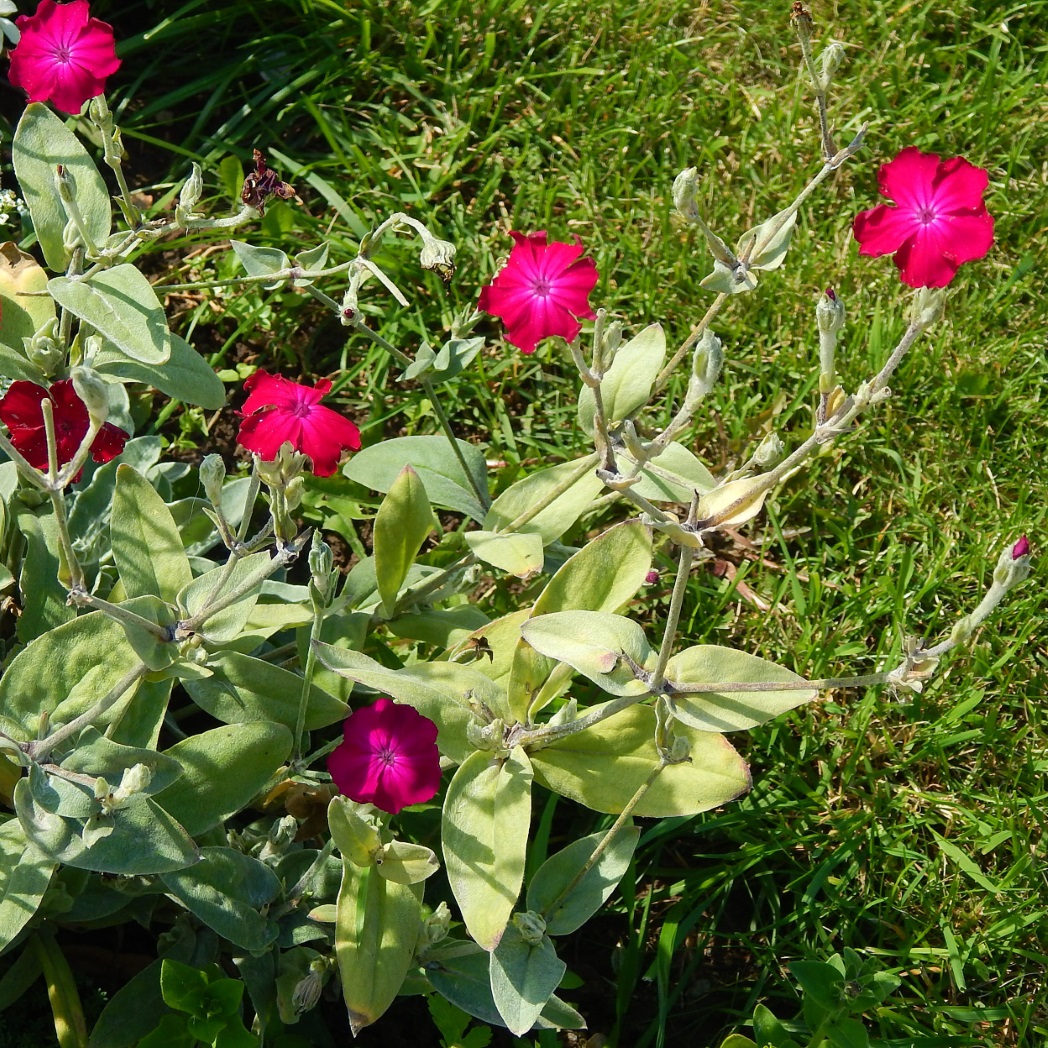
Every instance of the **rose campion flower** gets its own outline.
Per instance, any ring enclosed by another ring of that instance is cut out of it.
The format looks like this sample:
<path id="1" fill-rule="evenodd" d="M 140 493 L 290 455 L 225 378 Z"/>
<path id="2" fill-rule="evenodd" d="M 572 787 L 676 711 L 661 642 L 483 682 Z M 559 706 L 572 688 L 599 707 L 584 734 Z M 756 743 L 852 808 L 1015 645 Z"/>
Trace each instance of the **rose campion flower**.
<path id="1" fill-rule="evenodd" d="M 1030 551 L 1030 542 L 1025 534 L 1014 544 L 1011 555 L 1013 560 L 1018 560 L 1023 557 L 1029 555 Z"/>
<path id="2" fill-rule="evenodd" d="M 358 803 L 370 803 L 391 814 L 396 814 L 407 806 L 428 801 L 436 794 L 440 784 L 439 752 L 436 743 L 438 729 L 434 723 L 409 706 L 397 704 L 387 698 L 381 698 L 373 704 L 354 711 L 344 723 L 344 740 L 328 757 L 328 769 L 340 792 Z"/>
<path id="3" fill-rule="evenodd" d="M 993 243 L 994 220 L 982 199 L 988 184 L 988 172 L 959 157 L 942 160 L 935 154 L 926 154 L 914 147 L 907 147 L 893 160 L 880 168 L 878 179 L 882 195 L 895 202 L 895 206 L 883 204 L 855 216 L 852 230 L 860 245 L 860 254 L 875 257 L 893 253 L 902 281 L 912 287 L 944 287 L 952 280 L 960 264 L 985 257 Z"/>
<path id="4" fill-rule="evenodd" d="M 320 404 L 321 399 L 331 389 L 331 381 L 324 379 L 318 380 L 313 388 L 259 370 L 246 380 L 244 387 L 249 394 L 241 413 L 244 418 L 237 439 L 242 446 L 256 453 L 265 461 L 274 461 L 283 443 L 290 442 L 294 448 L 310 457 L 315 475 L 325 477 L 336 472 L 341 451 L 346 448 L 358 451 L 361 445 L 359 431 L 356 425 L 335 411 Z"/>
<path id="5" fill-rule="evenodd" d="M 88 409 L 76 392 L 72 380 L 64 379 L 53 383 L 46 389 L 32 382 L 21 380 L 13 382 L 0 402 L 0 419 L 8 429 L 12 444 L 32 466 L 43 471 L 48 469 L 47 443 L 41 404 L 48 397 L 52 402 L 58 457 L 57 469 L 73 459 L 90 425 Z M 98 463 L 107 463 L 122 452 L 128 437 L 124 431 L 109 423 L 104 423 L 91 445 L 91 456 Z M 79 480 L 79 473 L 73 480 Z"/>
<path id="6" fill-rule="evenodd" d="M 502 319 L 507 329 L 507 340 L 527 354 L 533 353 L 539 340 L 556 335 L 571 342 L 582 329 L 578 318 L 595 318 L 587 299 L 599 279 L 594 259 L 581 257 L 583 247 L 577 237 L 575 244 L 557 242 L 547 243 L 547 232 L 540 231 L 531 234 L 511 233 L 515 243 L 506 265 L 481 292 L 478 308 Z"/>
<path id="7" fill-rule="evenodd" d="M 85 102 L 103 92 L 106 78 L 115 73 L 121 64 L 117 57 L 112 27 L 98 19 L 91 17 L 87 0 L 74 0 L 66 4 L 58 4 L 51 0 L 40 0 L 36 14 L 19 16 L 15 22 L 21 33 L 20 41 L 11 53 L 10 82 L 28 93 L 30 102 L 51 101 L 59 110 L 71 114 L 79 114 Z"/>

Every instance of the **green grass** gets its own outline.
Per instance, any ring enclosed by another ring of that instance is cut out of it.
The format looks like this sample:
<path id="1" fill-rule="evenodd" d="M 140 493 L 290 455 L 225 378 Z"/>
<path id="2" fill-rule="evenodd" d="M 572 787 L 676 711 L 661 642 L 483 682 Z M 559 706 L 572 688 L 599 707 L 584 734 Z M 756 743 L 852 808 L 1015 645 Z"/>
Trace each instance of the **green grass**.
<path id="1" fill-rule="evenodd" d="M 783 5 L 756 2 L 438 2 L 95 3 L 94 12 L 116 23 L 126 61 L 115 85 L 133 171 L 140 159 L 157 202 L 170 195 L 193 158 L 205 163 L 213 207 L 231 198 L 217 165 L 258 145 L 298 188 L 303 205 L 272 204 L 262 233 L 290 250 L 328 233 L 336 259 L 346 258 L 362 232 L 393 210 L 407 210 L 459 245 L 459 269 L 451 286 L 419 271 L 412 252 L 385 250 L 380 260 L 403 287 L 419 289 L 409 310 L 371 296 L 372 324 L 408 351 L 469 307 L 509 246 L 508 228 L 581 236 L 602 272 L 596 299 L 634 330 L 659 319 L 679 342 L 711 298 L 697 284 L 710 267 L 701 239 L 670 216 L 670 182 L 684 165 L 701 169 L 706 220 L 728 240 L 785 205 L 819 166 L 813 104 Z M 687 640 L 735 644 L 814 676 L 867 672 L 888 664 L 908 632 L 937 640 L 981 597 L 1002 544 L 1027 530 L 1036 551 L 1045 545 L 1045 314 L 1038 268 L 1048 197 L 1042 160 L 1048 153 L 1048 3 L 930 2 L 815 5 L 816 39 L 841 38 L 849 50 L 830 109 L 842 140 L 870 120 L 867 147 L 806 205 L 786 266 L 731 303 L 714 325 L 725 342 L 726 370 L 692 439 L 713 468 L 728 470 L 771 423 L 789 441 L 809 426 L 816 342 L 812 307 L 821 287 L 837 287 L 850 312 L 838 366 L 850 388 L 877 369 L 904 328 L 905 297 L 890 259 L 860 259 L 849 229 L 853 214 L 876 203 L 876 167 L 908 144 L 989 167 L 998 245 L 987 258 L 961 269 L 943 322 L 917 346 L 892 383 L 896 395 L 789 481 L 772 507 L 744 529 L 760 555 L 738 548 L 736 581 L 698 573 L 682 621 Z M 762 1000 L 786 1020 L 799 1012 L 785 964 L 851 947 L 876 953 L 904 984 L 869 1025 L 890 1046 L 1032 1045 L 1048 1039 L 1048 897 L 1044 872 L 1048 686 L 1041 587 L 1036 574 L 919 696 L 840 692 L 738 739 L 753 767 L 755 790 L 735 805 L 700 817 L 647 825 L 632 884 L 613 903 L 620 929 L 605 1014 L 591 1014 L 591 1027 L 628 1045 L 715 1044 Z M 220 360 L 251 359 L 305 373 L 333 374 L 368 440 L 436 428 L 418 389 L 399 387 L 387 359 L 294 292 L 255 292 L 187 303 L 182 323 Z M 529 359 L 496 341 L 444 395 L 448 414 L 495 459 L 531 466 L 577 454 L 576 379 L 551 344 Z M 738 592 L 742 581 L 765 601 L 762 611 Z M 497 340 L 497 322 L 478 329 Z"/>

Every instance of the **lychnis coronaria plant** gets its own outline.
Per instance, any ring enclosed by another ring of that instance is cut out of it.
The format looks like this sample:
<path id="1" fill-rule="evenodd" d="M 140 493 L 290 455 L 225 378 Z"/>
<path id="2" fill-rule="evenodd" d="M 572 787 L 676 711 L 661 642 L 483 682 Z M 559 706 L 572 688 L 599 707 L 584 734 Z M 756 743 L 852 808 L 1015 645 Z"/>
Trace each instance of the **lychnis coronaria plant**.
<path id="1" fill-rule="evenodd" d="M 662 325 L 593 308 L 600 281 L 593 248 L 561 232 L 513 230 L 510 254 L 468 314 L 407 350 L 375 329 L 375 289 L 405 307 L 409 297 L 375 259 L 413 238 L 420 267 L 451 278 L 457 249 L 409 213 L 380 219 L 350 252 L 329 242 L 284 249 L 247 240 L 270 200 L 297 207 L 296 187 L 253 148 L 237 200 L 206 205 L 207 174 L 194 163 L 169 211 L 129 192 L 120 135 L 102 89 L 120 73 L 112 29 L 91 15 L 87 0 L 42 3 L 20 19 L 8 75 L 29 97 L 10 149 L 28 220 L 21 243 L 0 244 L 0 533 L 4 624 L 0 705 L 0 946 L 20 979 L 44 973 L 64 1042 L 87 1027 L 56 929 L 107 929 L 129 921 L 154 933 L 157 956 L 108 1002 L 92 1035 L 97 1044 L 273 1044 L 325 998 L 342 998 L 353 1033 L 380 1019 L 401 994 L 429 993 L 511 1033 L 583 1027 L 586 1019 L 561 995 L 566 969 L 556 946 L 602 908 L 632 863 L 640 832 L 633 818 L 689 817 L 730 802 L 750 787 L 751 769 L 729 738 L 811 700 L 823 689 L 870 686 L 916 691 L 1030 571 L 1026 536 L 1003 543 L 987 594 L 936 643 L 900 637 L 895 661 L 862 677 L 807 680 L 777 661 L 681 637 L 693 566 L 711 557 L 721 534 L 757 518 L 780 484 L 882 402 L 908 351 L 943 315 L 945 285 L 993 244 L 983 168 L 906 148 L 880 171 L 885 203 L 854 218 L 863 255 L 891 254 L 913 294 L 905 334 L 872 376 L 846 389 L 834 359 L 848 313 L 837 289 L 822 293 L 811 317 L 819 393 L 804 437 L 769 432 L 728 475 L 715 476 L 694 449 L 693 426 L 720 375 L 726 352 L 713 327 L 738 294 L 765 293 L 786 261 L 800 209 L 815 189 L 861 150 L 865 128 L 838 149 L 826 113 L 829 74 L 815 76 L 822 162 L 791 202 L 729 243 L 701 215 L 699 170 L 685 169 L 671 186 L 675 206 L 711 253 L 703 320 L 673 353 Z M 168 321 L 171 293 L 297 288 L 354 338 L 368 339 L 424 398 L 435 432 L 382 439 L 355 379 L 343 373 L 300 382 L 253 356 L 240 365 L 244 399 Z M 562 354 L 579 375 L 577 458 L 506 475 L 496 433 L 488 449 L 458 436 L 439 395 L 485 348 L 484 324 L 525 353 Z M 239 414 L 238 457 L 209 454 L 193 466 L 164 456 L 161 437 L 135 431 L 142 403 L 177 402 L 214 415 L 228 405 Z M 544 855 L 550 832 L 531 834 L 536 795 L 610 815 L 603 827 Z M 153 253 L 185 243 L 228 246 L 226 278 L 174 284 Z M 639 593 L 665 579 L 669 602 L 641 618 L 628 614 Z M 305 519 L 322 525 L 353 553 L 342 560 Z M 796 4 L 803 59 L 811 70 L 810 24 Z M 663 410 L 673 377 L 682 378 L 672 412 Z"/>

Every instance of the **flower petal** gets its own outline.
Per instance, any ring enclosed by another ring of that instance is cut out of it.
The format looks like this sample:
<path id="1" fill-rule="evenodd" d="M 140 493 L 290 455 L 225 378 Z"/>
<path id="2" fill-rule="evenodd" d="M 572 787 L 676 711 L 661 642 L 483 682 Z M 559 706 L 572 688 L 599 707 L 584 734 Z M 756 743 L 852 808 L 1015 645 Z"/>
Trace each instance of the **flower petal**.
<path id="1" fill-rule="evenodd" d="M 898 204 L 900 209 L 912 211 L 932 205 L 933 199 L 931 187 L 940 165 L 940 158 L 934 154 L 926 154 L 912 146 L 903 149 L 894 159 L 880 168 L 878 177 L 881 193 Z"/>
<path id="2" fill-rule="evenodd" d="M 327 407 L 316 405 L 301 421 L 301 433 L 295 447 L 312 459 L 314 473 L 318 476 L 330 476 L 336 471 L 341 453 L 344 448 L 355 450 L 360 448 L 360 433 L 354 423 Z"/>
<path id="3" fill-rule="evenodd" d="M 237 440 L 240 445 L 260 456 L 263 461 L 271 461 L 275 459 L 284 443 L 289 442 L 296 448 L 301 427 L 295 425 L 294 417 L 289 421 L 287 411 L 274 408 L 260 411 L 244 419 L 238 433 Z"/>
<path id="4" fill-rule="evenodd" d="M 987 170 L 972 164 L 963 157 L 949 158 L 940 164 L 932 188 L 936 209 L 951 211 L 966 209 L 984 210 L 983 196 L 989 184 L 989 174 Z"/>

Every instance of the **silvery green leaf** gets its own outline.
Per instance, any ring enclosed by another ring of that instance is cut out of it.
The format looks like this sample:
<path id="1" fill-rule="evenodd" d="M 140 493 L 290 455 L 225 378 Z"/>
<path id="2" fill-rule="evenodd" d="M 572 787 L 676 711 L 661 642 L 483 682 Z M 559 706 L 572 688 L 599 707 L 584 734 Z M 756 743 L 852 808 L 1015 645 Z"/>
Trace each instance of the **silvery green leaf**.
<path id="1" fill-rule="evenodd" d="M 555 991 L 566 970 L 566 964 L 557 957 L 554 945 L 547 934 L 535 945 L 526 942 L 516 924 L 518 917 L 511 922 L 492 954 L 490 964 L 490 976 L 493 999 L 507 1027 L 513 1035 L 521 1036 L 531 1029 Z"/>
<path id="2" fill-rule="evenodd" d="M 164 309 L 148 280 L 134 265 L 124 264 L 105 269 L 83 278 L 55 277 L 48 282 L 47 289 L 58 303 L 91 326 L 129 357 L 144 364 L 164 364 L 171 356 L 170 334 Z"/>
<path id="3" fill-rule="evenodd" d="M 27 105 L 17 127 L 11 146 L 12 159 L 19 185 L 33 220 L 33 224 L 48 268 L 57 273 L 65 271 L 69 256 L 63 236 L 69 218 L 55 189 L 54 178 L 56 166 L 62 165 L 75 186 L 76 201 L 89 235 L 96 246 L 102 245 L 110 234 L 112 211 L 108 190 L 92 159 L 77 137 L 43 102 L 33 102 Z"/>
<path id="4" fill-rule="evenodd" d="M 700 286 L 708 290 L 721 294 L 738 294 L 754 290 L 758 282 L 756 275 L 745 267 L 740 265 L 732 268 L 719 261 L 714 261 L 714 271 L 700 281 Z"/>
<path id="5" fill-rule="evenodd" d="M 286 252 L 276 248 L 255 246 L 238 240 L 231 240 L 230 244 L 249 276 L 260 276 L 285 272 L 292 266 Z M 267 289 L 280 288 L 287 278 L 282 276 L 272 282 L 263 286 Z"/>
<path id="6" fill-rule="evenodd" d="M 751 268 L 768 271 L 779 268 L 783 263 L 797 219 L 797 211 L 788 209 L 775 215 L 763 223 L 743 234 L 737 246 L 737 251 L 740 257 L 747 258 Z"/>

